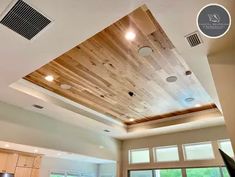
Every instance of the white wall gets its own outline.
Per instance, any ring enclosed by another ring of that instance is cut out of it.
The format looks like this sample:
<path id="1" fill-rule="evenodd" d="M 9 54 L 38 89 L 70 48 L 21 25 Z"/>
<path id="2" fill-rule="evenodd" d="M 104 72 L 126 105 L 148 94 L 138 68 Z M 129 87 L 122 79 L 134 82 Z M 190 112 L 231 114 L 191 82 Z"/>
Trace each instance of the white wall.
<path id="1" fill-rule="evenodd" d="M 188 167 L 211 166 L 216 166 L 224 164 L 220 155 L 218 149 L 218 144 L 216 140 L 227 139 L 228 137 L 225 126 L 220 126 L 216 127 L 213 127 L 201 129 L 187 131 L 175 133 L 154 136 L 142 138 L 126 140 L 123 142 L 122 153 L 122 165 L 123 171 L 122 177 L 127 177 L 127 171 L 133 169 L 148 169 L 165 168 Z M 205 142 L 207 141 L 212 141 L 214 149 L 215 159 L 212 160 L 184 161 L 183 155 L 182 144 L 201 142 Z M 154 159 L 152 148 L 160 146 L 169 146 L 172 145 L 178 145 L 180 161 L 179 162 L 175 162 L 155 163 L 153 159 Z M 128 151 L 131 149 L 138 149 L 141 148 L 150 148 L 150 163 L 144 164 L 129 164 L 128 155 Z"/>
<path id="2" fill-rule="evenodd" d="M 43 157 L 40 172 L 40 177 L 49 177 L 50 173 L 53 172 L 67 172 L 65 171 L 74 172 L 87 173 L 92 174 L 96 177 L 97 175 L 97 171 L 98 165 L 96 164 L 89 163 L 63 159 L 48 157 Z"/>
<path id="3" fill-rule="evenodd" d="M 0 140 L 4 141 L 33 146 L 40 147 L 74 153 L 101 158 L 112 160 L 119 160 L 120 145 L 120 141 L 117 140 L 99 133 L 90 131 L 82 128 L 61 122 L 43 115 L 32 112 L 10 105 L 0 102 Z M 98 148 L 101 144 L 104 148 L 102 149 Z"/>
<path id="4" fill-rule="evenodd" d="M 116 177 L 117 171 L 116 173 L 117 168 L 116 170 L 116 164 L 114 163 L 110 164 L 99 164 L 98 167 L 98 177 Z"/>
<path id="5" fill-rule="evenodd" d="M 224 117 L 227 129 L 233 145 L 233 149 L 235 150 L 235 108 L 234 104 L 235 96 L 235 52 L 234 48 L 232 48 L 219 53 L 208 56 L 210 66 L 213 77 L 216 87 L 220 101 L 223 112 Z"/>

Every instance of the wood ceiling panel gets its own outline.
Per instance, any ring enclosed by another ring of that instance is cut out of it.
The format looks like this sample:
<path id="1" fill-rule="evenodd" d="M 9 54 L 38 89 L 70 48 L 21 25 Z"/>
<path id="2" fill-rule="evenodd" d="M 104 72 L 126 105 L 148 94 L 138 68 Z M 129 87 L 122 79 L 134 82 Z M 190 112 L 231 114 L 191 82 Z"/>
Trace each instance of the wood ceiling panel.
<path id="1" fill-rule="evenodd" d="M 177 51 L 161 27 L 146 8 L 139 8 L 113 24 L 54 60 L 23 78 L 42 87 L 90 108 L 126 123 L 130 123 L 130 118 L 135 118 L 135 123 L 167 117 L 164 115 L 180 114 L 213 108 L 215 107 L 211 102 L 210 98 L 204 90 L 194 75 L 186 76 L 185 71 L 190 70 Z M 145 46 L 152 47 L 153 53 L 146 57 L 142 57 L 138 52 L 139 48 Z M 136 38 L 132 41 L 127 41 L 124 34 L 129 30 L 136 32 Z M 179 79 L 173 83 L 167 83 L 166 78 L 170 76 L 175 76 Z M 54 75 L 54 82 L 48 82 L 43 78 L 47 75 Z M 61 84 L 67 84 L 72 86 L 69 90 L 65 90 L 60 87 Z M 184 100 L 189 97 L 193 97 L 195 100 L 189 103 Z M 203 105 L 201 108 L 194 108 L 195 103 Z M 132 97 L 127 93 L 134 92 Z"/>

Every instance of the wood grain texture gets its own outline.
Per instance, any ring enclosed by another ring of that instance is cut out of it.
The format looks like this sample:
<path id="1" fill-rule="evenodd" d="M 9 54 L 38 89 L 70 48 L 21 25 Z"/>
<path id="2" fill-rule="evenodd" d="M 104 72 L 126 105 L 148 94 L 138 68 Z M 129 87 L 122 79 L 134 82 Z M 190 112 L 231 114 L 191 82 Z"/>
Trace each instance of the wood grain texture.
<path id="1" fill-rule="evenodd" d="M 194 75 L 186 76 L 185 73 L 189 68 L 179 54 L 159 24 L 152 15 L 146 8 L 139 8 L 113 24 L 84 42 L 80 44 L 24 78 L 29 81 L 42 87 L 106 115 L 110 116 L 125 123 L 130 123 L 129 119 L 133 117 L 136 121 L 131 123 L 135 123 L 167 117 L 160 115 L 175 114 L 180 114 L 183 112 L 199 111 L 200 108 L 194 109 L 194 104 L 199 104 L 203 105 L 202 110 L 206 107 L 214 107 L 209 96 L 202 87 Z M 143 57 L 138 54 L 138 49 L 144 46 L 148 46 L 153 49 L 153 53 L 147 57 Z M 129 30 L 136 32 L 136 39 L 132 42 L 125 40 L 125 33 Z M 173 75 L 179 79 L 173 83 L 166 82 L 166 78 Z M 43 78 L 47 75 L 53 75 L 55 79 L 53 82 L 48 82 Z M 62 84 L 68 84 L 73 87 L 68 90 L 64 90 L 59 86 Z M 196 100 L 190 103 L 185 102 L 186 97 L 192 97 Z M 133 97 L 128 96 L 130 91 L 134 93 Z"/>
<path id="2" fill-rule="evenodd" d="M 30 168 L 20 167 L 16 167 L 15 175 L 13 176 L 18 177 L 31 177 L 31 175 L 32 169 Z"/>

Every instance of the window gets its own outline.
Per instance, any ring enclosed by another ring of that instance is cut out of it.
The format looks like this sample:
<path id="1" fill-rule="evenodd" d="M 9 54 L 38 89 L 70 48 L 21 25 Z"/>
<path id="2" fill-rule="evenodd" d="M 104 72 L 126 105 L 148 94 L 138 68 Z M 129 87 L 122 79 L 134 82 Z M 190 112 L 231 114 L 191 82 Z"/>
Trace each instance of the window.
<path id="1" fill-rule="evenodd" d="M 177 146 L 167 146 L 163 147 L 159 147 L 155 148 L 155 161 L 160 162 L 166 162 L 175 161 L 179 161 L 178 148 Z"/>
<path id="2" fill-rule="evenodd" d="M 153 175 L 152 170 L 145 170 L 141 171 L 130 171 L 130 177 L 153 177 Z"/>
<path id="3" fill-rule="evenodd" d="M 228 172 L 226 167 L 222 167 L 221 169 L 222 171 L 223 177 L 230 177 L 229 173 Z"/>
<path id="4" fill-rule="evenodd" d="M 221 177 L 221 175 L 220 168 L 216 168 L 216 167 L 214 168 L 190 168 L 186 169 L 186 171 L 187 177 Z"/>
<path id="5" fill-rule="evenodd" d="M 52 173 L 51 172 L 50 177 L 65 177 L 65 174 L 61 173 Z"/>
<path id="6" fill-rule="evenodd" d="M 154 170 L 155 177 L 182 177 L 182 173 L 181 169 L 163 169 L 159 170 Z"/>
<path id="7" fill-rule="evenodd" d="M 138 149 L 134 150 L 130 150 L 129 153 L 129 161 L 131 164 L 140 163 L 148 163 L 150 162 L 149 153 L 149 149 Z"/>
<path id="8" fill-rule="evenodd" d="M 234 154 L 233 149 L 231 143 L 231 141 L 229 140 L 221 140 L 219 141 L 218 141 L 220 149 L 222 150 L 231 157 L 234 157 Z"/>
<path id="9" fill-rule="evenodd" d="M 80 177 L 80 175 L 78 174 L 67 173 L 66 177 Z"/>
<path id="10" fill-rule="evenodd" d="M 213 149 L 212 146 L 211 142 L 206 142 L 202 143 L 190 144 L 183 145 L 184 152 L 184 156 L 185 160 L 198 160 L 213 159 L 214 157 Z"/>

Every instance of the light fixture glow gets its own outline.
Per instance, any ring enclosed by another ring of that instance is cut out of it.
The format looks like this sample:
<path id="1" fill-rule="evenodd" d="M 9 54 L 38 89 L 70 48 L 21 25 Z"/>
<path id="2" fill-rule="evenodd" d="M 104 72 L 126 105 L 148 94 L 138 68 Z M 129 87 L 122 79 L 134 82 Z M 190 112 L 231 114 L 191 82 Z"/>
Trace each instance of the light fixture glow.
<path id="1" fill-rule="evenodd" d="M 11 146 L 8 144 L 3 145 L 7 148 L 9 148 Z"/>
<path id="2" fill-rule="evenodd" d="M 99 147 L 100 149 L 104 149 L 104 146 L 100 145 Z"/>
<path id="3" fill-rule="evenodd" d="M 201 107 L 201 104 L 196 104 L 195 107 Z"/>
<path id="4" fill-rule="evenodd" d="M 132 122 L 136 119 L 131 118 L 128 120 Z"/>
<path id="5" fill-rule="evenodd" d="M 38 150 L 36 149 L 35 148 L 34 153 L 38 153 Z"/>
<path id="6" fill-rule="evenodd" d="M 133 31 L 128 31 L 127 33 L 126 31 L 125 37 L 127 40 L 132 41 L 135 39 L 136 35 Z"/>
<path id="7" fill-rule="evenodd" d="M 48 75 L 45 77 L 45 81 L 46 80 L 50 82 L 51 82 L 55 79 L 54 78 L 52 75 Z"/>

